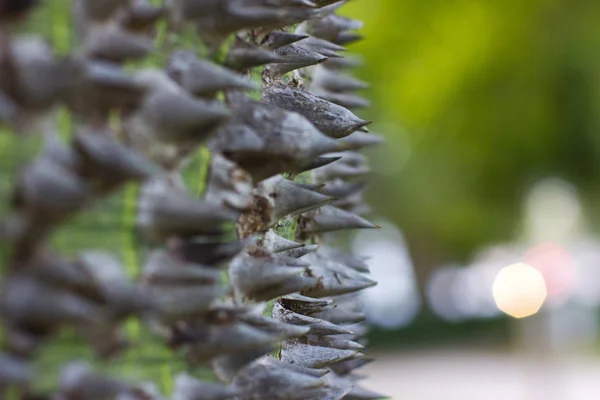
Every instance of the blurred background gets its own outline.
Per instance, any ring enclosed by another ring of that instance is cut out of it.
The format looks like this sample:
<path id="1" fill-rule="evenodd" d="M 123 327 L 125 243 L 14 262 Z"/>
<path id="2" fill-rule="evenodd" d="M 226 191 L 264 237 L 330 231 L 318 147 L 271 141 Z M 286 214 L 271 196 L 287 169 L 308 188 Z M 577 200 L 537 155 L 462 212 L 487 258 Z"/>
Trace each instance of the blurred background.
<path id="1" fill-rule="evenodd" d="M 600 361 L 598 325 L 600 294 L 600 3 L 594 0 L 451 0 L 377 0 L 351 2 L 343 9 L 346 15 L 364 20 L 366 40 L 350 46 L 350 51 L 363 54 L 364 64 L 358 75 L 373 85 L 365 94 L 374 105 L 363 117 L 377 121 L 370 129 L 385 136 L 387 144 L 371 151 L 374 181 L 370 189 L 370 201 L 383 230 L 357 235 L 353 249 L 371 257 L 371 268 L 381 284 L 365 296 L 369 317 L 374 327 L 371 339 L 377 361 L 367 367 L 372 378 L 365 383 L 398 399 L 586 399 L 600 392 Z M 498 310 L 491 289 L 499 270 L 516 262 L 525 262 L 541 271 L 548 295 L 539 313 L 529 318 L 515 320 Z"/>

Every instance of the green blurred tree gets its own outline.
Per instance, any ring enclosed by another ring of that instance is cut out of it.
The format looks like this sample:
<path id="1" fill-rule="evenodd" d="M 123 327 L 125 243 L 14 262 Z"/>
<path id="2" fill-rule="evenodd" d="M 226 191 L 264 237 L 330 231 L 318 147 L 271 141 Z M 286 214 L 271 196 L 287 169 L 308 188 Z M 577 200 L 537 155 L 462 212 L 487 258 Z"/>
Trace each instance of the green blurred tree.
<path id="1" fill-rule="evenodd" d="M 368 68 L 362 70 L 363 77 L 374 85 L 371 95 L 374 103 L 372 119 L 389 122 L 379 127 L 389 143 L 374 160 L 384 172 L 373 186 L 373 198 L 374 205 L 405 230 L 423 283 L 431 267 L 444 260 L 466 260 L 474 249 L 491 241 L 510 239 L 518 227 L 522 192 L 536 179 L 556 174 L 578 185 L 586 196 L 584 200 L 594 205 L 600 198 L 600 112 L 600 2 L 592 0 L 429 0 L 380 0 L 373 2 L 352 2 L 345 8 L 347 15 L 359 17 L 366 22 L 364 33 L 370 39 L 357 45 L 357 50 L 366 55 Z M 408 152 L 409 157 L 401 170 L 393 168 Z"/>

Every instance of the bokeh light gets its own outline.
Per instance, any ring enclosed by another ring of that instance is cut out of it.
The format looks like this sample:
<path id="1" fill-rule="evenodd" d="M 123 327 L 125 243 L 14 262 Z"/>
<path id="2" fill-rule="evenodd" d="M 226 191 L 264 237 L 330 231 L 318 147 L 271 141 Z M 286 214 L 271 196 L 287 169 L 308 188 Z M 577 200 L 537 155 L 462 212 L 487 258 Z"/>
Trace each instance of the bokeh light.
<path id="1" fill-rule="evenodd" d="M 500 310 L 509 315 L 516 318 L 522 318 L 530 316 L 537 313 L 545 301 L 547 294 L 546 285 L 542 274 L 536 269 L 524 263 L 517 263 L 502 269 L 498 274 L 493 284 L 492 291 L 497 306 Z"/>
<path id="2" fill-rule="evenodd" d="M 576 272 L 572 257 L 567 249 L 555 243 L 546 242 L 538 245 L 530 249 L 524 256 L 524 262 L 538 270 L 543 276 L 548 294 L 548 297 L 554 304 L 561 303 L 569 299 L 573 292 L 576 276 Z"/>

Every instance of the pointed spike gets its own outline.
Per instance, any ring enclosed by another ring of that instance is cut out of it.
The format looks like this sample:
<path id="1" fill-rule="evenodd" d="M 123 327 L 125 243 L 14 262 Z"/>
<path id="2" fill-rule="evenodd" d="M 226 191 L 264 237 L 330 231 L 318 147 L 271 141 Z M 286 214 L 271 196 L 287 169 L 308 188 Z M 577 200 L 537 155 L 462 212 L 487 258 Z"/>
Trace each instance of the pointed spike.
<path id="1" fill-rule="evenodd" d="M 310 150 L 313 157 L 316 157 L 325 154 L 335 152 L 336 150 L 339 151 L 339 149 L 345 149 L 343 145 L 335 139 L 334 139 L 322 134 L 322 135 L 315 137 Z"/>
<path id="2" fill-rule="evenodd" d="M 262 299 L 266 301 L 266 300 L 270 300 L 275 298 L 293 293 L 299 292 L 308 288 L 313 287 L 317 283 L 317 279 L 313 277 L 297 276 L 298 277 L 291 278 L 282 283 L 279 287 L 275 288 L 263 293 Z"/>
<path id="3" fill-rule="evenodd" d="M 303 215 L 308 220 L 305 228 L 305 232 L 310 234 L 323 233 L 351 229 L 378 229 L 379 227 L 357 215 L 328 205 Z"/>
<path id="4" fill-rule="evenodd" d="M 173 190 L 162 182 L 157 182 L 146 187 L 142 192 L 139 203 L 138 220 L 138 225 L 149 240 L 162 241 L 172 236 L 178 236 L 187 237 L 205 234 L 209 235 L 222 233 L 224 223 L 236 221 L 238 213 L 221 207 L 212 203 L 200 201 L 177 190 Z"/>
<path id="5" fill-rule="evenodd" d="M 348 110 L 340 106 L 322 99 L 307 92 L 284 85 L 272 85 L 263 90 L 262 102 L 276 106 L 291 111 L 300 113 L 315 124 L 315 126 L 325 134 L 333 138 L 342 138 L 371 123 L 361 119 Z"/>
<path id="6" fill-rule="evenodd" d="M 273 344 L 265 347 L 233 354 L 228 354 L 220 356 L 212 360 L 211 365 L 218 379 L 226 382 L 230 382 L 246 367 L 251 363 L 262 357 L 266 357 L 267 354 L 277 351 L 280 345 L 276 344 Z"/>
<path id="7" fill-rule="evenodd" d="M 307 190 L 316 191 L 323 188 L 326 185 L 321 183 L 316 184 L 312 183 L 308 183 L 298 182 L 294 181 L 294 182 L 297 186 Z"/>
<path id="8" fill-rule="evenodd" d="M 315 318 L 323 319 L 331 322 L 335 324 L 339 324 L 356 323 L 363 322 L 366 318 L 365 314 L 359 312 L 355 312 L 347 310 L 342 307 L 333 307 L 335 308 L 328 309 L 312 314 L 311 315 Z"/>
<path id="9" fill-rule="evenodd" d="M 71 88 L 67 93 L 65 101 L 69 108 L 81 119 L 95 121 L 105 121 L 112 110 L 130 111 L 137 109 L 142 102 L 150 87 L 147 83 L 139 81 L 138 77 L 127 72 L 120 66 L 109 62 L 93 60 L 87 60 L 81 63 L 80 70 L 73 75 L 82 83 Z"/>
<path id="10" fill-rule="evenodd" d="M 50 254 L 49 253 L 41 263 L 30 266 L 28 271 L 29 277 L 33 278 L 55 288 L 65 290 L 76 293 L 85 293 L 90 297 L 97 297 L 101 298 L 100 294 L 93 292 L 97 291 L 93 277 L 89 275 L 87 271 L 75 263 L 67 262 Z"/>
<path id="11" fill-rule="evenodd" d="M 335 70 L 350 69 L 361 67 L 363 64 L 362 59 L 355 56 L 349 57 L 348 56 L 341 58 L 333 58 L 328 60 L 321 65 L 326 68 Z"/>
<path id="12" fill-rule="evenodd" d="M 238 254 L 247 246 L 253 242 L 254 238 L 248 238 L 240 241 L 228 242 L 223 242 L 217 239 L 205 238 L 200 237 L 184 241 L 179 241 L 173 244 L 173 249 L 184 261 L 210 266 L 217 266 L 226 263 L 232 259 Z"/>
<path id="13" fill-rule="evenodd" d="M 281 360 L 289 363 L 311 368 L 322 368 L 339 362 L 356 358 L 363 355 L 356 350 L 341 350 L 328 347 L 314 346 L 302 344 L 290 341 L 282 342 L 281 356 Z"/>
<path id="14" fill-rule="evenodd" d="M 235 72 L 205 60 L 198 59 L 192 52 L 180 50 L 173 53 L 168 61 L 167 70 L 168 75 L 189 92 L 197 96 L 212 98 L 220 91 L 225 90 L 254 90 L 258 89 L 257 85 Z"/>
<path id="15" fill-rule="evenodd" d="M 369 268 L 367 263 L 368 257 L 361 256 L 351 253 L 345 252 L 335 248 L 326 246 L 327 247 L 321 247 L 319 253 L 323 254 L 327 258 L 334 259 L 339 262 L 352 268 L 360 272 L 369 273 Z"/>
<path id="16" fill-rule="evenodd" d="M 368 343 L 367 344 L 368 341 L 364 338 L 359 335 L 355 334 L 351 334 L 349 335 L 331 335 L 330 337 L 341 340 L 353 341 L 358 343 L 366 347 Z"/>
<path id="17" fill-rule="evenodd" d="M 37 159 L 24 171 L 19 180 L 16 187 L 15 204 L 17 208 L 23 207 L 55 217 L 66 215 L 77 210 L 84 205 L 91 195 L 89 185 L 76 174 L 45 157 Z"/>
<path id="18" fill-rule="evenodd" d="M 273 201 L 273 213 L 271 222 L 275 222 L 289 215 L 297 215 L 322 206 L 332 201 L 332 198 L 307 189 L 302 188 L 292 181 L 286 179 L 281 176 L 276 176 L 263 181 L 256 188 L 256 193 L 272 201 Z"/>
<path id="19" fill-rule="evenodd" d="M 362 193 L 357 193 L 345 199 L 341 199 L 333 202 L 330 204 L 332 205 L 345 210 L 353 213 L 360 216 L 371 214 L 371 207 L 363 202 Z"/>
<path id="20" fill-rule="evenodd" d="M 336 161 L 341 159 L 343 157 L 318 157 L 313 159 L 299 167 L 296 173 L 300 173 L 310 171 L 330 164 Z"/>
<path id="21" fill-rule="evenodd" d="M 166 10 L 162 7 L 156 7 L 144 2 L 135 2 L 134 4 L 130 5 L 128 10 L 123 14 L 121 16 L 119 23 L 129 31 L 143 33 L 147 32 L 159 19 L 164 16 Z"/>
<path id="22" fill-rule="evenodd" d="M 340 45 L 317 37 L 311 36 L 305 41 L 301 45 L 314 48 L 320 48 L 332 50 L 338 52 L 343 51 L 347 51 L 347 49 Z"/>
<path id="23" fill-rule="evenodd" d="M 126 180 L 134 180 L 141 181 L 146 180 L 157 173 L 157 168 L 134 151 L 126 148 L 122 146 L 109 136 L 110 132 L 86 130 L 76 133 L 73 145 L 81 156 L 85 171 L 83 172 L 87 176 L 94 176 L 104 181 L 119 184 Z"/>
<path id="24" fill-rule="evenodd" d="M 342 155 L 343 159 L 342 162 L 346 164 L 351 166 L 358 167 L 367 165 L 367 157 L 363 154 L 358 152 L 352 151 L 346 151 L 335 155 Z"/>
<path id="25" fill-rule="evenodd" d="M 193 98 L 182 90 L 175 92 L 165 89 L 154 89 L 146 98 L 142 106 L 126 123 L 128 135 L 136 148 L 145 153 L 149 152 L 148 148 L 158 139 L 168 143 L 178 143 L 193 140 L 200 142 L 206 139 L 212 134 L 214 129 L 230 117 L 230 112 L 224 105 L 217 101 L 211 101 Z M 149 145 L 143 141 L 150 141 Z"/>
<path id="26" fill-rule="evenodd" d="M 321 9 L 318 15 L 321 16 L 325 16 L 335 12 L 342 6 L 347 3 L 348 0 L 316 0 L 317 4 Z"/>
<path id="27" fill-rule="evenodd" d="M 363 323 L 354 323 L 356 324 L 346 325 L 345 324 L 345 328 L 353 332 L 358 337 L 362 337 L 368 334 L 368 325 Z"/>
<path id="28" fill-rule="evenodd" d="M 326 282 L 319 286 L 314 286 L 310 288 L 302 290 L 301 294 L 314 297 L 327 297 L 359 291 L 375 286 L 378 283 L 365 277 L 353 279 L 345 278 L 342 282 L 335 280 L 335 276 L 329 273 L 321 271 L 321 276 Z"/>
<path id="29" fill-rule="evenodd" d="M 339 71 L 334 71 L 322 66 L 317 66 L 314 71 L 313 80 L 311 83 L 311 88 L 317 88 L 336 93 L 342 93 L 360 90 L 368 89 L 369 85 L 363 81 L 357 79 L 345 74 L 339 73 Z"/>
<path id="30" fill-rule="evenodd" d="M 276 263 L 287 266 L 292 267 L 308 267 L 311 265 L 310 261 L 296 258 L 290 257 L 282 253 L 278 253 L 270 255 L 271 260 Z"/>
<path id="31" fill-rule="evenodd" d="M 324 167 L 315 172 L 315 180 L 318 182 L 325 182 L 337 179 L 349 179 L 366 176 L 370 171 L 368 165 L 353 165 L 346 162 L 345 163 L 343 158 L 341 161 Z"/>
<path id="32" fill-rule="evenodd" d="M 345 198 L 339 199 L 330 204 L 334 206 L 340 208 L 358 215 L 363 216 L 357 211 L 362 211 L 364 203 L 363 202 L 363 192 L 357 192 Z"/>
<path id="33" fill-rule="evenodd" d="M 306 246 L 302 243 L 299 243 L 285 238 L 279 235 L 273 230 L 269 229 L 266 233 L 262 241 L 262 246 L 272 252 L 277 253 L 300 248 Z"/>
<path id="34" fill-rule="evenodd" d="M 345 198 L 363 190 L 366 185 L 366 181 L 356 182 L 347 182 L 340 179 L 336 179 L 327 182 L 319 191 L 324 194 L 339 199 Z"/>
<path id="35" fill-rule="evenodd" d="M 331 365 L 330 367 L 336 374 L 341 375 L 346 375 L 363 366 L 371 363 L 374 359 L 366 357 L 351 359 L 342 361 L 342 362 Z"/>
<path id="36" fill-rule="evenodd" d="M 308 315 L 322 310 L 328 307 L 332 302 L 332 300 L 326 299 L 317 298 L 313 298 L 305 296 L 298 294 L 289 294 L 291 295 L 284 296 L 278 300 L 284 308 L 290 310 L 294 312 L 303 314 Z"/>
<path id="37" fill-rule="evenodd" d="M 307 245 L 296 249 L 288 250 L 281 252 L 281 254 L 285 255 L 292 258 L 300 258 L 304 256 L 313 252 L 319 248 L 319 245 L 314 244 L 316 245 Z"/>
<path id="38" fill-rule="evenodd" d="M 343 47 L 331 42 L 311 36 L 298 44 L 298 46 L 317 53 L 329 58 L 341 58 L 341 56 L 337 53 L 341 51 L 345 51 L 347 50 Z"/>
<path id="39" fill-rule="evenodd" d="M 230 68 L 235 70 L 242 71 L 252 68 L 269 64 L 277 63 L 283 63 L 286 61 L 284 57 L 275 52 L 258 47 L 239 47 L 233 48 L 228 52 L 225 62 L 225 65 Z"/>
<path id="40" fill-rule="evenodd" d="M 347 340 L 330 336 L 324 336 L 310 335 L 308 339 L 308 344 L 313 345 L 325 347 L 329 347 L 342 350 L 353 350 L 362 351 L 365 347 L 358 343 L 350 340 Z"/>
<path id="41" fill-rule="evenodd" d="M 35 113 L 49 111 L 74 86 L 73 76 L 80 72 L 81 63 L 71 58 L 57 59 L 49 45 L 41 36 L 25 35 L 3 43 L 3 53 L 6 61 L 2 69 L 3 88 L 8 96 L 16 103 L 14 107 L 8 101 L 8 117 L 20 110 L 26 114 L 14 115 L 17 131 L 24 132 L 28 129 L 39 129 L 34 121 L 25 121 L 31 117 L 27 111 Z M 49 75 L 53 79 L 46 79 Z"/>
<path id="42" fill-rule="evenodd" d="M 343 308 L 344 310 L 356 313 L 361 313 L 364 311 L 365 307 L 364 303 L 361 298 L 360 294 L 356 293 L 352 293 L 344 295 L 340 296 L 337 296 L 334 301 L 334 306 L 336 307 Z M 362 321 L 358 321 L 357 323 Z"/>
<path id="43" fill-rule="evenodd" d="M 348 375 L 347 375 L 344 377 L 354 382 L 358 382 L 364 380 L 368 378 L 368 376 L 364 374 L 353 373 Z"/>
<path id="44" fill-rule="evenodd" d="M 221 278 L 221 273 L 218 269 L 210 268 L 206 268 L 196 264 L 187 264 L 178 260 L 169 254 L 164 250 L 153 250 L 150 254 L 146 263 L 143 274 L 144 280 L 150 284 L 206 285 L 219 282 Z"/>
<path id="45" fill-rule="evenodd" d="M 363 22 L 359 20 L 337 15 L 333 16 L 338 20 L 337 24 L 341 27 L 343 31 L 347 31 L 358 30 L 363 28 L 364 24 Z"/>
<path id="46" fill-rule="evenodd" d="M 234 379 L 233 384 L 242 394 L 239 398 L 241 400 L 264 399 L 273 399 L 277 398 L 289 400 L 301 400 L 315 398 L 326 385 L 325 381 L 315 377 L 286 368 L 273 368 L 271 363 L 265 356 L 242 370 L 238 376 Z"/>
<path id="47" fill-rule="evenodd" d="M 328 14 L 320 18 L 314 19 L 300 24 L 296 30 L 296 33 L 307 33 L 313 36 L 336 43 L 338 42 L 338 39 L 343 32 L 357 30 L 362 28 L 363 23 L 360 21 L 327 12 L 322 14 Z M 336 5 L 330 6 L 334 11 L 336 9 Z"/>
<path id="48" fill-rule="evenodd" d="M 170 286 L 152 286 L 147 289 L 147 294 L 154 299 L 157 311 L 161 319 L 172 322 L 182 318 L 204 314 L 208 311 L 218 298 L 224 295 L 228 290 L 227 286 L 211 285 L 205 285 L 201 286 L 193 285 L 172 285 Z"/>
<path id="49" fill-rule="evenodd" d="M 325 56 L 318 53 L 298 46 L 294 44 L 291 44 L 280 48 L 275 51 L 282 59 L 282 63 L 269 66 L 269 71 L 277 76 L 281 76 L 292 71 L 325 62 L 328 58 Z"/>
<path id="50" fill-rule="evenodd" d="M 229 34 L 241 31 L 246 31 L 266 27 L 276 28 L 293 25 L 312 17 L 317 13 L 312 7 L 308 7 L 305 0 L 290 0 L 284 6 L 274 7 L 267 4 L 249 4 L 245 2 L 229 1 L 226 7 L 220 6 L 221 2 L 208 5 L 204 4 L 198 4 L 191 9 L 183 10 L 183 16 L 187 19 L 197 20 L 197 24 L 201 34 L 205 38 L 216 44 L 219 37 L 225 37 Z M 206 8 L 214 8 L 212 12 Z M 183 3 L 190 3 L 194 0 Z"/>
<path id="51" fill-rule="evenodd" d="M 352 32 L 341 32 L 337 37 L 334 42 L 338 44 L 344 46 L 350 44 L 360 41 L 364 40 L 364 36 L 360 34 Z"/>
<path id="52" fill-rule="evenodd" d="M 296 171 L 311 160 L 323 154 L 342 150 L 344 147 L 335 140 L 324 135 L 305 118 L 299 114 L 291 112 L 275 107 L 240 98 L 240 103 L 233 104 L 236 114 L 233 120 L 221 129 L 213 138 L 209 145 L 211 150 L 219 152 L 251 174 L 255 181 L 260 181 L 280 173 L 291 171 Z"/>
<path id="53" fill-rule="evenodd" d="M 273 368 L 282 368 L 290 370 L 301 374 L 310 376 L 318 378 L 327 375 L 330 371 L 326 369 L 317 369 L 304 367 L 284 362 L 271 356 L 265 356 L 263 360 L 261 360 L 264 364 L 269 365 Z"/>
<path id="54" fill-rule="evenodd" d="M 188 336 L 191 340 L 190 353 L 191 359 L 196 365 L 210 360 L 224 354 L 234 354 L 240 352 L 256 349 L 261 349 L 281 339 L 281 336 L 270 334 L 246 324 L 238 323 L 219 325 L 198 326 L 189 329 Z"/>
<path id="55" fill-rule="evenodd" d="M 367 108 L 371 107 L 371 102 L 363 97 L 352 94 L 346 93 L 340 93 L 330 92 L 322 89 L 314 88 L 312 90 L 314 94 L 325 100 L 329 101 L 333 103 L 346 108 L 350 110 Z M 356 133 L 360 131 L 354 132 Z"/>
<path id="56" fill-rule="evenodd" d="M 308 326 L 310 329 L 310 334 L 317 335 L 325 335 L 348 334 L 352 332 L 333 324 L 328 321 L 310 317 L 285 309 L 280 303 L 276 302 L 273 308 L 273 318 L 293 325 Z"/>
<path id="57" fill-rule="evenodd" d="M 323 7 L 331 5 L 335 3 L 339 3 L 341 1 L 339 0 L 313 0 L 317 7 Z"/>
<path id="58" fill-rule="evenodd" d="M 263 258 L 255 258 L 245 254 L 239 254 L 231 263 L 229 269 L 229 273 L 232 284 L 238 293 L 244 297 L 258 301 L 263 300 L 268 300 L 273 297 L 273 293 L 279 293 L 281 288 L 285 287 L 286 283 L 292 281 L 300 276 L 304 271 L 304 267 L 291 267 L 277 264 L 267 261 Z"/>
<path id="59" fill-rule="evenodd" d="M 311 49 L 310 50 L 325 57 L 328 59 L 336 58 L 340 58 L 344 57 L 337 52 L 330 49 L 316 46 L 312 46 L 314 47 L 307 48 L 307 50 Z"/>
<path id="60" fill-rule="evenodd" d="M 135 35 L 116 26 L 101 25 L 98 29 L 92 29 L 84 44 L 87 54 L 90 58 L 118 63 L 122 63 L 128 60 L 134 60 L 142 58 L 146 56 L 152 51 L 153 43 L 151 39 L 142 35 Z"/>
<path id="61" fill-rule="evenodd" d="M 80 323 L 97 323 L 106 317 L 100 307 L 84 298 L 68 292 L 52 288 L 28 278 L 19 277 L 7 280 L 3 289 L 2 312 L 3 318 L 17 325 L 32 327 L 42 330 L 57 326 L 63 323 L 73 324 Z"/>
<path id="62" fill-rule="evenodd" d="M 308 255 L 313 264 L 310 268 L 312 276 L 318 277 L 320 284 L 300 292 L 304 295 L 319 298 L 350 293 L 365 289 L 376 285 L 377 283 L 351 268 L 332 260 L 328 260 L 322 259 L 317 256 Z"/>
<path id="63" fill-rule="evenodd" d="M 328 385 L 328 392 L 322 398 L 322 400 L 340 400 L 344 399 L 346 395 L 350 392 L 353 386 L 353 382 L 346 377 L 341 377 L 334 374 L 329 374 L 326 378 Z"/>
<path id="64" fill-rule="evenodd" d="M 314 8 L 317 6 L 314 1 L 308 0 L 263 0 L 265 4 L 270 6 L 287 7 L 303 7 Z"/>
<path id="65" fill-rule="evenodd" d="M 366 133 L 358 131 L 353 134 L 348 136 L 345 138 L 339 139 L 346 145 L 349 150 L 358 150 L 370 146 L 381 144 L 385 142 L 385 140 L 382 136 L 370 133 Z"/>
<path id="66" fill-rule="evenodd" d="M 309 37 L 309 35 L 298 34 L 282 31 L 276 30 L 271 32 L 262 40 L 261 45 L 266 48 L 270 50 L 276 50 L 280 48 L 291 44 L 300 41 Z"/>
<path id="67" fill-rule="evenodd" d="M 277 320 L 266 316 L 251 314 L 247 314 L 239 317 L 240 320 L 248 324 L 256 327 L 268 332 L 279 336 L 288 339 L 298 338 L 307 335 L 312 328 L 308 326 L 299 326 L 299 324 L 288 323 L 282 320 Z"/>
<path id="68" fill-rule="evenodd" d="M 317 5 L 314 1 L 310 0 L 282 0 L 283 4 L 276 4 L 279 3 L 277 0 L 266 0 L 268 1 L 272 1 L 277 5 L 283 5 L 299 7 L 306 7 L 313 8 L 317 7 Z"/>
<path id="69" fill-rule="evenodd" d="M 389 399 L 389 397 L 367 389 L 361 386 L 355 385 L 352 389 L 343 399 L 350 400 L 368 400 Z"/>

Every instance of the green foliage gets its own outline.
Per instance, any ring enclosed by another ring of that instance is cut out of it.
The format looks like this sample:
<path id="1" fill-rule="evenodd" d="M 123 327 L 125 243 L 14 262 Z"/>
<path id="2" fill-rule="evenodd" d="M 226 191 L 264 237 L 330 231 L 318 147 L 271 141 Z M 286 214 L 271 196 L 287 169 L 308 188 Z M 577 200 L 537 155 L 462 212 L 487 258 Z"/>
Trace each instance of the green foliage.
<path id="1" fill-rule="evenodd" d="M 518 224 L 520 200 L 524 190 L 535 180 L 550 175 L 562 176 L 581 186 L 591 202 L 597 202 L 600 186 L 599 165 L 600 137 L 598 133 L 600 98 L 600 3 L 591 1 L 552 0 L 508 1 L 460 0 L 452 1 L 384 0 L 376 2 L 352 2 L 345 8 L 346 14 L 364 19 L 366 40 L 357 45 L 355 50 L 367 56 L 362 78 L 373 83 L 372 96 L 374 105 L 369 118 L 388 122 L 386 126 L 373 127 L 386 133 L 389 144 L 378 158 L 382 171 L 389 170 L 376 184 L 373 193 L 386 192 L 386 196 L 374 196 L 372 201 L 403 227 L 412 241 L 426 240 L 430 245 L 427 252 L 448 251 L 452 257 L 467 257 L 474 247 L 495 240 L 511 238 Z M 394 170 L 401 153 L 410 155 L 401 174 Z"/>

